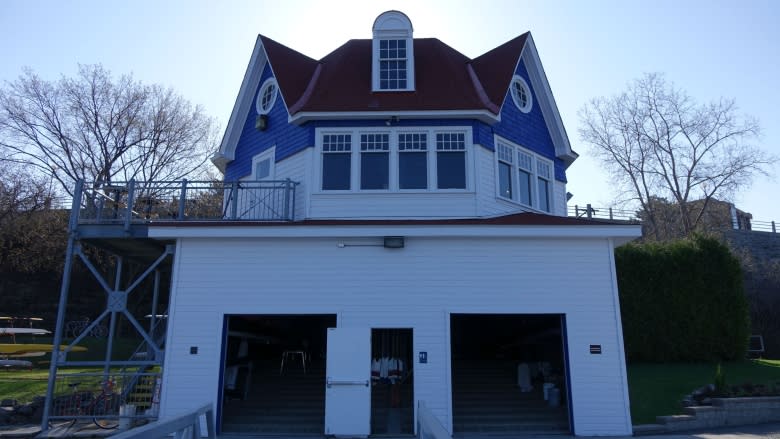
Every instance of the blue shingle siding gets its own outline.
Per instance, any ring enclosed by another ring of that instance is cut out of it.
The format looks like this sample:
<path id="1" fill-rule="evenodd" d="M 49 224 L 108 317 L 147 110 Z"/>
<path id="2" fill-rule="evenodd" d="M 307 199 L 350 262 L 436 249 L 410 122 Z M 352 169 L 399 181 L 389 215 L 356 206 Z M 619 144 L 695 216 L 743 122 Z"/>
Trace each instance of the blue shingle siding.
<path id="1" fill-rule="evenodd" d="M 525 79 L 532 89 L 533 103 L 531 111 L 527 113 L 521 112 L 515 105 L 509 90 L 507 91 L 501 113 L 501 121 L 493 126 L 488 141 L 480 142 L 487 147 L 493 149 L 494 145 L 492 134 L 496 134 L 520 145 L 536 153 L 553 161 L 555 170 L 555 179 L 566 183 L 565 171 L 563 161 L 555 157 L 555 148 L 540 107 L 537 93 L 533 89 L 525 64 L 521 61 L 518 66 L 515 73 Z"/>
<path id="2" fill-rule="evenodd" d="M 354 127 L 386 127 L 386 119 L 368 120 L 330 120 L 309 122 L 299 126 L 288 123 L 288 114 L 280 94 L 268 116 L 268 129 L 261 131 L 255 130 L 255 122 L 257 115 L 255 104 L 257 96 L 264 82 L 273 76 L 270 66 L 266 64 L 258 86 L 254 93 L 251 107 L 245 121 L 235 154 L 235 160 L 226 166 L 225 180 L 235 180 L 250 174 L 252 157 L 275 145 L 277 162 L 315 144 L 315 128 Z M 554 161 L 555 180 L 566 182 L 564 163 L 555 157 L 555 149 L 539 105 L 537 95 L 532 89 L 533 107 L 529 113 L 523 113 L 516 108 L 508 89 L 501 113 L 501 122 L 492 125 L 471 119 L 402 119 L 393 123 L 393 126 L 409 127 L 429 127 L 468 126 L 472 128 L 473 143 L 494 150 L 494 133 Z M 522 61 L 515 72 L 531 84 L 525 66 Z"/>
<path id="3" fill-rule="evenodd" d="M 280 93 L 277 97 L 275 103 L 268 115 L 268 128 L 264 131 L 259 131 L 254 127 L 257 116 L 255 101 L 264 82 L 269 78 L 273 77 L 269 64 L 265 65 L 258 87 L 253 95 L 252 104 L 244 122 L 243 129 L 236 148 L 235 159 L 226 166 L 225 181 L 235 180 L 251 174 L 251 167 L 252 157 L 271 147 L 276 146 L 276 161 L 278 162 L 309 146 L 314 145 L 313 129 L 299 126 L 288 123 L 288 114 Z"/>

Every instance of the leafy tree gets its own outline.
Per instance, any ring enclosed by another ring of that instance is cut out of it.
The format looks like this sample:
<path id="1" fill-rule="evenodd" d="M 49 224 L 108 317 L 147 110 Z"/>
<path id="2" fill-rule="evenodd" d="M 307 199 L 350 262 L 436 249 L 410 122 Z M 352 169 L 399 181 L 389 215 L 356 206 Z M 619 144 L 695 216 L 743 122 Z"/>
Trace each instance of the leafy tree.
<path id="1" fill-rule="evenodd" d="M 652 230 L 662 230 L 659 207 L 666 207 L 671 203 L 677 210 L 683 233 L 687 236 L 696 231 L 705 216 L 711 201 L 717 198 L 727 200 L 737 191 L 748 187 L 755 175 L 765 175 L 777 159 L 753 145 L 759 134 L 759 125 L 753 118 L 739 116 L 734 99 L 723 98 L 708 104 L 699 104 L 659 74 L 647 74 L 631 84 L 621 93 L 611 97 L 594 99 L 581 110 L 580 117 L 582 122 L 581 135 L 612 176 L 623 197 L 638 203 L 643 213 L 643 219 L 650 222 Z"/>
<path id="2" fill-rule="evenodd" d="M 203 171 L 210 152 L 216 148 L 215 121 L 205 115 L 201 107 L 193 105 L 170 89 L 157 85 L 146 85 L 126 75 L 116 78 L 100 65 L 80 65 L 75 77 L 63 77 L 57 81 L 46 81 L 28 69 L 15 81 L 0 88 L 0 145 L 8 159 L 24 164 L 59 183 L 70 194 L 77 179 L 107 183 L 113 181 L 148 180 L 177 180 Z"/>
<path id="3" fill-rule="evenodd" d="M 626 356 L 631 361 L 699 361 L 744 359 L 750 330 L 749 306 L 744 290 L 740 264 L 725 245 L 714 239 L 695 235 L 688 239 L 662 243 L 653 242 L 640 244 L 633 243 L 616 248 L 615 255 Z"/>

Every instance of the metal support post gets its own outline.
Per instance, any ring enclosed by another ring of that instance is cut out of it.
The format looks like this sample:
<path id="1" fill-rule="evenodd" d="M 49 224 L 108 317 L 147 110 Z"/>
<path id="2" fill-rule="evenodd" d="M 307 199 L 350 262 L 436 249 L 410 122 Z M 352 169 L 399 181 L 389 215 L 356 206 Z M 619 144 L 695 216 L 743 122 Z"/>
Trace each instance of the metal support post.
<path id="1" fill-rule="evenodd" d="M 130 230 L 130 226 L 133 214 L 133 206 L 135 186 L 136 181 L 132 178 L 128 185 L 127 200 L 126 215 L 124 221 L 124 229 L 127 234 Z"/>
<path id="2" fill-rule="evenodd" d="M 111 312 L 105 359 L 104 370 L 105 379 L 107 379 L 110 372 L 110 366 L 113 347 L 114 337 L 116 330 L 117 311 L 111 311 Z M 123 267 L 123 256 L 117 256 L 115 279 L 113 291 L 118 291 L 120 290 Z M 111 294 L 109 293 L 108 301 L 111 301 Z M 110 303 L 109 305 L 106 307 L 110 307 Z"/>
<path id="3" fill-rule="evenodd" d="M 179 198 L 178 220 L 184 220 L 185 216 L 185 207 L 186 201 L 187 183 L 188 183 L 186 179 L 182 180 L 181 190 Z"/>
<path id="4" fill-rule="evenodd" d="M 231 213 L 230 220 L 236 220 L 238 215 L 237 216 L 238 200 L 238 182 L 233 180 L 231 188 L 231 198 L 230 202 L 232 203 L 231 208 Z"/>
<path id="5" fill-rule="evenodd" d="M 71 279 L 74 248 L 76 237 L 76 230 L 81 202 L 81 198 L 84 184 L 83 180 L 78 180 L 76 183 L 71 207 L 65 263 L 63 269 L 63 275 L 58 306 L 58 311 L 53 343 L 47 389 L 41 425 L 41 431 L 48 430 L 48 423 L 51 409 L 53 405 L 53 398 L 59 358 L 59 350 L 62 342 L 65 316 L 68 295 Z"/>
<path id="6" fill-rule="evenodd" d="M 153 334 L 154 329 L 156 325 L 157 313 L 157 304 L 159 295 L 160 279 L 160 273 L 159 269 L 155 269 L 154 274 L 154 281 L 153 292 L 152 307 L 150 323 L 149 330 L 150 334 L 154 335 Z"/>

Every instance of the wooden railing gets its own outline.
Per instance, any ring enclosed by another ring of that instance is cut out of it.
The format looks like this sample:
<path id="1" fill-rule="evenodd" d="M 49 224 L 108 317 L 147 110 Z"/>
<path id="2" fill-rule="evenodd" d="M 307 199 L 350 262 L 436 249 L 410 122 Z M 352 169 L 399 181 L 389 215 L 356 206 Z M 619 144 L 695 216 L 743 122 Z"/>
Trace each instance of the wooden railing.
<path id="1" fill-rule="evenodd" d="M 172 435 L 175 438 L 188 438 L 197 439 L 202 437 L 206 437 L 210 439 L 216 439 L 216 434 L 214 426 L 213 405 L 209 403 L 192 412 L 179 416 L 161 420 L 136 428 L 111 436 L 114 439 L 159 439 L 166 438 Z M 201 421 L 205 416 L 206 432 L 206 436 L 202 436 Z"/>

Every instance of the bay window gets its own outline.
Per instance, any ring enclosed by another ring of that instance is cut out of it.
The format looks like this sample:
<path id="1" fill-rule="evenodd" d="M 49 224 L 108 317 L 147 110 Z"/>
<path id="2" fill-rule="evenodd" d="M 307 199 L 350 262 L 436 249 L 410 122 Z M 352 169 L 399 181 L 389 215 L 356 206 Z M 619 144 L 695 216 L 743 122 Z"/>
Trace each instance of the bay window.
<path id="1" fill-rule="evenodd" d="M 321 191 L 402 191 L 465 190 L 470 186 L 467 170 L 470 128 L 451 129 L 416 127 L 365 128 L 323 129 L 317 133 L 321 162 L 320 171 Z M 354 151 L 351 143 L 354 138 L 355 144 Z"/>
<path id="2" fill-rule="evenodd" d="M 552 212 L 552 163 L 548 160 L 521 147 L 502 140 L 496 140 L 497 183 L 498 195 L 501 199 L 508 200 L 546 212 Z"/>

